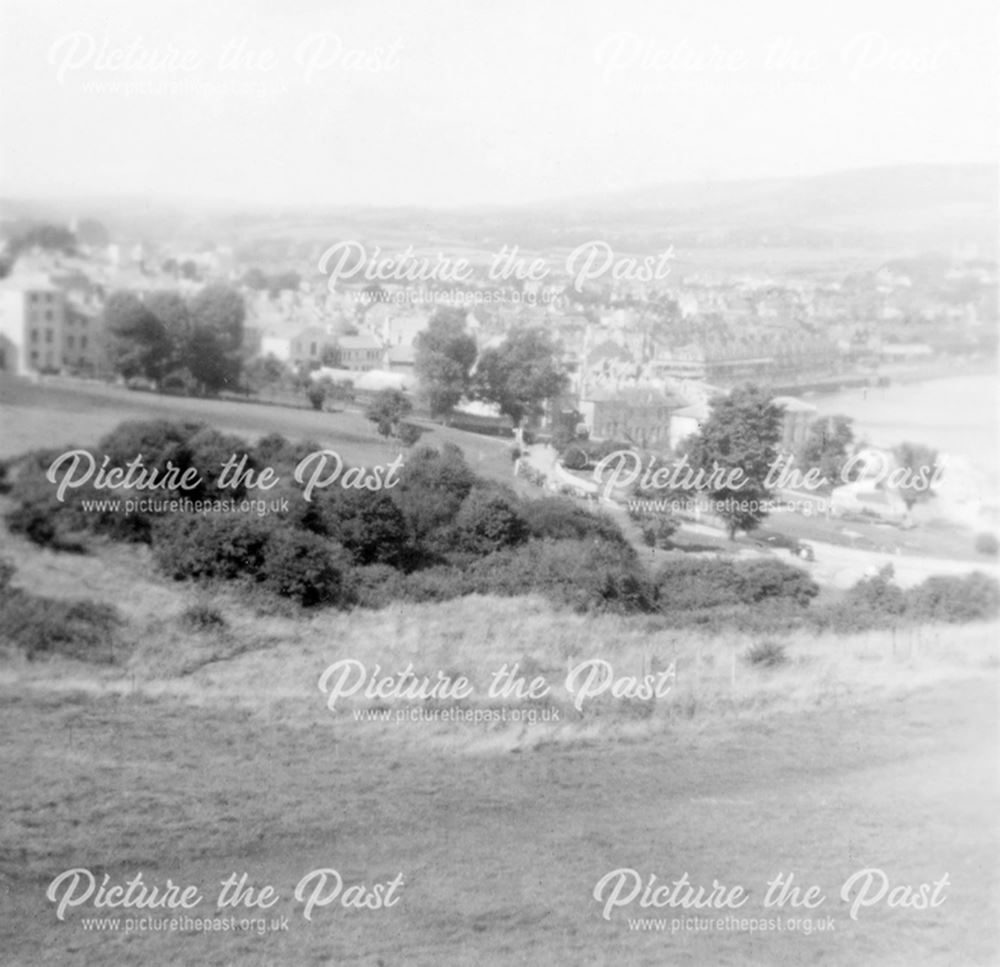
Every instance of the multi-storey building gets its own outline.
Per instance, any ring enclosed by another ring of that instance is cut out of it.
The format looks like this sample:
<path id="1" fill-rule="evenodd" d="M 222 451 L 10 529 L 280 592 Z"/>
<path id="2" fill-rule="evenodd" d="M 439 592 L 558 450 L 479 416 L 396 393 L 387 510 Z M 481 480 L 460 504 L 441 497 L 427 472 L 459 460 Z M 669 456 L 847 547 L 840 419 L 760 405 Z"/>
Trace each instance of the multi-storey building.
<path id="1" fill-rule="evenodd" d="M 61 290 L 52 284 L 48 277 L 43 275 L 14 275 L 0 282 L 0 370 L 21 375 L 60 370 L 64 364 L 64 334 L 66 318 L 66 300 Z"/>

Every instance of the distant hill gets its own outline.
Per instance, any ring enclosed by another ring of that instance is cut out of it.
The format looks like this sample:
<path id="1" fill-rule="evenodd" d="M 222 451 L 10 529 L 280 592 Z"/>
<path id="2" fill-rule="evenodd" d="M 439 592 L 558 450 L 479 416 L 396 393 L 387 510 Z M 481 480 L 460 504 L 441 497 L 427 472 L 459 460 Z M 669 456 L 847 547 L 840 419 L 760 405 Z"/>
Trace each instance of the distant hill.
<path id="1" fill-rule="evenodd" d="M 799 245 L 808 246 L 867 245 L 939 250 L 970 244 L 996 249 L 1000 208 L 997 167 L 988 165 L 934 166 L 915 165 L 841 172 L 802 178 L 780 178 L 749 181 L 670 183 L 603 196 L 568 199 L 542 208 L 541 213 L 564 230 L 604 227 L 606 231 L 637 234 L 667 231 L 676 243 L 688 245 Z"/>
<path id="2" fill-rule="evenodd" d="M 907 165 L 793 178 L 704 182 L 671 182 L 618 193 L 562 199 L 539 205 L 446 209 L 340 206 L 267 209 L 258 204 L 205 206 L 176 201 L 97 198 L 41 202 L 0 199 L 0 223 L 31 217 L 68 220 L 72 216 L 98 218 L 118 237 L 156 241 L 213 242 L 239 245 L 268 240 L 287 242 L 288 256 L 302 258 L 318 244 L 349 238 L 390 245 L 493 249 L 502 244 L 518 244 L 524 249 L 551 250 L 599 237 L 623 250 L 651 250 L 673 244 L 680 250 L 789 250 L 828 252 L 855 250 L 900 254 L 975 248 L 985 257 L 995 257 L 999 232 L 1000 193 L 997 167 L 989 165 Z"/>

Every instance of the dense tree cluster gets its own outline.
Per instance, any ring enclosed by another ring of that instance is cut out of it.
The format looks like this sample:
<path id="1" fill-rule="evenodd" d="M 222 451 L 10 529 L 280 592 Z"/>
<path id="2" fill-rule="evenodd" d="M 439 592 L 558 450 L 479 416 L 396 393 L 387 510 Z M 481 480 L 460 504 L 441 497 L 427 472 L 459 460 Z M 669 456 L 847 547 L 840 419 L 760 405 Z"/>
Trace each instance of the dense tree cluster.
<path id="1" fill-rule="evenodd" d="M 158 386 L 187 389 L 204 394 L 213 394 L 225 389 L 237 390 L 242 364 L 241 354 L 245 308 L 242 295 L 224 284 L 213 284 L 204 288 L 189 301 L 174 292 L 154 293 L 144 300 L 131 292 L 114 292 L 108 299 L 104 309 L 109 359 L 115 371 L 126 378 L 140 377 L 150 380 Z"/>

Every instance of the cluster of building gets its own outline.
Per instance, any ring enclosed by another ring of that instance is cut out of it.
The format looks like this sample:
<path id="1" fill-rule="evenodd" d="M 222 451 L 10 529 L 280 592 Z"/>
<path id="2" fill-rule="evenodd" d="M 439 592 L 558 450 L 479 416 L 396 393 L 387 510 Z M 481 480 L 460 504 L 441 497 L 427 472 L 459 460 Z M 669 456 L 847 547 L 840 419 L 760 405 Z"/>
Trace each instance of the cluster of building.
<path id="1" fill-rule="evenodd" d="M 557 406 L 580 414 L 592 438 L 628 441 L 644 448 L 673 447 L 705 417 L 710 399 L 738 383 L 755 380 L 787 396 L 787 442 L 793 446 L 811 418 L 809 405 L 793 402 L 799 393 L 824 381 L 870 375 L 887 363 L 925 359 L 943 350 L 918 337 L 943 330 L 957 347 L 975 351 L 996 315 L 996 270 L 992 263 L 946 261 L 942 264 L 898 263 L 835 284 L 756 277 L 686 277 L 668 287 L 615 284 L 603 292 L 575 293 L 556 278 L 545 293 L 523 284 L 505 298 L 469 302 L 465 324 L 481 349 L 501 343 L 515 327 L 541 327 L 551 333 L 570 381 L 570 390 Z M 377 300 L 360 285 L 331 287 L 321 274 L 300 279 L 298 286 L 277 291 L 249 287 L 229 249 L 158 258 L 158 267 L 140 245 L 124 251 L 114 244 L 73 256 L 39 252 L 21 254 L 11 275 L 0 282 L 0 369 L 21 374 L 57 372 L 104 376 L 107 372 L 102 306 L 110 293 L 127 289 L 142 298 L 164 289 L 190 295 L 211 279 L 240 287 L 246 303 L 245 356 L 271 356 L 291 368 L 353 380 L 361 374 L 393 374 L 395 386 L 415 387 L 415 341 L 441 302 L 403 300 L 404 286 L 380 285 Z"/>
<path id="2" fill-rule="evenodd" d="M 43 251 L 21 253 L 8 277 L 0 279 L 0 371 L 25 376 L 58 372 L 95 377 L 111 377 L 105 336 L 103 308 L 109 294 L 128 290 L 143 298 L 156 291 L 170 291 L 192 296 L 205 282 L 181 272 L 147 271 L 141 245 L 123 254 L 118 245 L 108 245 L 97 251 L 86 251 L 73 256 Z"/>

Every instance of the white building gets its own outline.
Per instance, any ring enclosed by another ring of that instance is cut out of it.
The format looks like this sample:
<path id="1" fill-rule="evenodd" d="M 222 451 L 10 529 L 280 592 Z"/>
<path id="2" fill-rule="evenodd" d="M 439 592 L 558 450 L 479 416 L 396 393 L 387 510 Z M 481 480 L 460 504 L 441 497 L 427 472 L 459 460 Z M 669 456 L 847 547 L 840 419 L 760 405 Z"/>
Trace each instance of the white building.
<path id="1" fill-rule="evenodd" d="M 64 366 L 64 333 L 66 318 L 66 303 L 63 293 L 44 275 L 14 275 L 0 282 L 0 370 L 20 375 L 59 370 Z"/>

